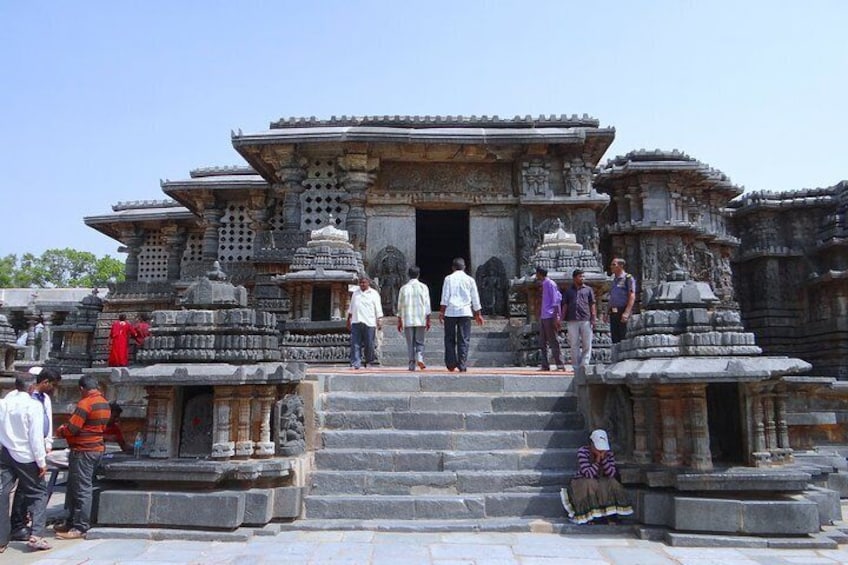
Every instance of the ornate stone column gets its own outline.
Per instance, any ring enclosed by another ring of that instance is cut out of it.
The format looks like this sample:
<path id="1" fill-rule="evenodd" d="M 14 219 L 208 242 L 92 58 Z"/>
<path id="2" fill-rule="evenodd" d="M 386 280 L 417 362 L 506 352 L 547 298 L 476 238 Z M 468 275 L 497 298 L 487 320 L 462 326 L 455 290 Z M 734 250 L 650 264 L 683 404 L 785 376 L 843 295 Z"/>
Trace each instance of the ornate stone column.
<path id="1" fill-rule="evenodd" d="M 222 210 L 210 204 L 210 206 L 204 209 L 202 213 L 203 223 L 204 228 L 202 246 L 202 261 L 210 263 L 218 259 L 219 253 L 219 231 L 221 220 Z"/>
<path id="2" fill-rule="evenodd" d="M 784 387 L 781 386 L 777 391 L 775 397 L 778 438 L 784 462 L 787 463 L 794 461 L 793 451 L 790 445 L 788 430 L 788 425 L 786 411 L 786 401 L 787 393 Z"/>
<path id="3" fill-rule="evenodd" d="M 676 403 L 676 395 L 673 387 L 662 386 L 658 386 L 656 390 L 658 400 L 661 419 L 662 431 L 662 450 L 661 463 L 666 466 L 675 467 L 681 465 L 681 459 L 677 439 L 677 430 L 679 423 L 677 418 Z"/>
<path id="4" fill-rule="evenodd" d="M 164 237 L 164 241 L 168 249 L 167 278 L 170 282 L 180 280 L 182 259 L 187 243 L 187 235 L 184 228 L 173 226 L 166 226 L 162 231 Z"/>
<path id="5" fill-rule="evenodd" d="M 272 198 L 266 198 L 265 193 L 258 195 L 254 195 L 249 199 L 250 209 L 248 214 L 250 218 L 250 227 L 254 233 L 253 244 L 253 256 L 256 257 L 257 253 L 266 246 L 273 247 L 273 245 L 268 245 L 268 226 L 269 211 Z"/>
<path id="6" fill-rule="evenodd" d="M 236 413 L 236 420 L 237 426 L 236 430 L 235 457 L 241 459 L 246 459 L 253 455 L 254 447 L 254 443 L 251 438 L 251 406 L 253 395 L 253 388 L 248 386 L 241 386 L 236 388 L 234 405 Z"/>
<path id="7" fill-rule="evenodd" d="M 251 437 L 253 438 L 255 447 L 254 452 L 254 457 L 261 458 L 272 457 L 275 452 L 275 446 L 272 440 L 271 427 L 271 415 L 274 401 L 276 387 L 273 385 L 259 385 L 254 388 L 254 397 L 252 401 L 252 409 L 253 429 Z"/>
<path id="8" fill-rule="evenodd" d="M 683 392 L 688 412 L 689 432 L 691 440 L 691 466 L 698 470 L 709 470 L 713 468 L 709 439 L 708 414 L 706 395 L 706 384 L 693 384 L 685 387 Z"/>
<path id="9" fill-rule="evenodd" d="M 342 173 L 339 180 L 347 193 L 347 202 L 349 206 L 345 227 L 350 235 L 351 242 L 357 251 L 364 252 L 366 244 L 367 228 L 367 220 L 365 212 L 365 207 L 367 196 L 367 192 L 377 178 L 374 172 L 377 167 L 375 163 L 371 161 L 366 153 L 346 154 L 339 162 Z"/>
<path id="10" fill-rule="evenodd" d="M 648 419 L 650 411 L 650 392 L 648 387 L 640 385 L 630 385 L 629 388 L 631 392 L 633 403 L 634 439 L 633 459 L 636 464 L 649 464 L 652 460 L 648 431 Z"/>
<path id="11" fill-rule="evenodd" d="M 233 396 L 236 387 L 230 386 L 214 386 L 214 395 L 213 434 L 212 459 L 228 459 L 235 455 L 235 442 L 231 441 L 231 424 Z"/>
<path id="12" fill-rule="evenodd" d="M 775 412 L 774 399 L 772 393 L 769 391 L 762 396 L 763 402 L 763 410 L 764 416 L 765 432 L 767 447 L 770 452 L 779 448 L 775 418 Z"/>
<path id="13" fill-rule="evenodd" d="M 171 447 L 173 443 L 171 439 L 175 437 L 175 424 L 173 420 L 174 412 L 174 400 L 175 392 L 173 386 L 148 386 L 146 387 L 148 405 L 147 406 L 147 429 L 145 442 L 148 456 L 152 458 L 166 459 L 172 456 Z"/>
<path id="14" fill-rule="evenodd" d="M 48 359 L 52 350 L 52 342 L 53 334 L 52 325 L 54 316 L 54 312 L 42 312 L 42 317 L 43 329 L 41 335 L 40 349 L 37 353 L 37 360 L 44 361 Z"/>
<path id="15" fill-rule="evenodd" d="M 306 160 L 291 152 L 279 156 L 274 168 L 280 182 L 273 187 L 273 194 L 278 200 L 282 199 L 283 209 L 283 229 L 288 232 L 301 232 L 301 195 L 305 189 L 303 182 L 307 175 L 306 166 Z"/>
<path id="16" fill-rule="evenodd" d="M 125 279 L 128 281 L 137 281 L 139 272 L 139 254 L 147 236 L 142 232 L 133 231 L 132 233 L 121 236 L 126 245 L 127 253 L 127 257 L 125 263 Z"/>
<path id="17" fill-rule="evenodd" d="M 752 450 L 751 455 L 756 466 L 760 466 L 769 462 L 770 456 L 767 449 L 762 397 L 759 389 L 759 385 L 753 384 L 748 386 L 749 404 L 749 413 L 751 434 Z"/>

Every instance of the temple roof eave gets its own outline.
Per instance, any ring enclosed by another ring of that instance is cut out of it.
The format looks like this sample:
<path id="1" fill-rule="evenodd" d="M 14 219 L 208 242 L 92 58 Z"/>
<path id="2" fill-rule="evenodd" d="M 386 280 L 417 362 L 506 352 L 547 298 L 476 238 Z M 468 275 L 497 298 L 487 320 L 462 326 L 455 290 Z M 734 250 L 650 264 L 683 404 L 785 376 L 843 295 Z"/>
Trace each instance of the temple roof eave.
<path id="1" fill-rule="evenodd" d="M 165 180 L 160 183 L 161 188 L 164 193 L 195 213 L 201 213 L 201 201 L 214 194 L 225 196 L 241 193 L 247 191 L 266 191 L 270 185 L 261 175 L 251 175 L 249 178 L 245 176 L 239 177 L 206 177 L 175 181 Z"/>
<path id="2" fill-rule="evenodd" d="M 367 143 L 376 146 L 390 144 L 523 146 L 552 144 L 582 146 L 591 165 L 595 167 L 615 138 L 615 128 L 574 127 L 568 128 L 428 128 L 423 129 L 388 127 L 334 127 L 299 127 L 271 130 L 255 133 L 232 132 L 232 143 L 237 152 L 257 171 L 270 182 L 275 182 L 275 174 L 272 167 L 265 163 L 259 154 L 260 147 L 279 145 L 305 145 Z"/>
<path id="3" fill-rule="evenodd" d="M 195 223 L 198 219 L 194 213 L 186 208 L 173 208 L 169 209 L 131 210 L 125 210 L 103 215 L 87 216 L 83 218 L 84 224 L 122 243 L 126 243 L 123 239 L 123 233 L 129 228 L 144 223 L 163 223 L 167 222 L 186 223 Z"/>

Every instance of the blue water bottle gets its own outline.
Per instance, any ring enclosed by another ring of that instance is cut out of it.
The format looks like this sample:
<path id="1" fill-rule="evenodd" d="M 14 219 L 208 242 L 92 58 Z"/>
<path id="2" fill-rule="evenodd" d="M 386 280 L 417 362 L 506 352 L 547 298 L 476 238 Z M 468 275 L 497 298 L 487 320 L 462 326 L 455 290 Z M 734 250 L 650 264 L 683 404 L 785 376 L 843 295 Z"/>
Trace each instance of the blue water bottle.
<path id="1" fill-rule="evenodd" d="M 143 442 L 142 436 L 139 431 L 136 435 L 133 445 L 134 458 L 140 458 Z"/>

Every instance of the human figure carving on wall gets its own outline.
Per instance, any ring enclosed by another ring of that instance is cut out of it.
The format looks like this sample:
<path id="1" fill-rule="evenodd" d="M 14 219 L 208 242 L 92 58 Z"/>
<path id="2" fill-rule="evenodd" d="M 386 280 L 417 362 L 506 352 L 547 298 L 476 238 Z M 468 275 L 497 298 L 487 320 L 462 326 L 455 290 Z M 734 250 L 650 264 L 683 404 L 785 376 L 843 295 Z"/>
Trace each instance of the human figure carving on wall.
<path id="1" fill-rule="evenodd" d="M 393 246 L 387 246 L 379 252 L 374 262 L 374 267 L 369 270 L 369 274 L 373 279 L 378 279 L 383 312 L 387 315 L 394 315 L 400 288 L 405 281 L 405 274 L 407 269 L 406 258 L 400 250 Z"/>
<path id="2" fill-rule="evenodd" d="M 477 269 L 475 277 L 479 290 L 482 309 L 484 315 L 506 315 L 508 283 L 505 268 L 501 260 L 496 257 L 492 257 Z"/>

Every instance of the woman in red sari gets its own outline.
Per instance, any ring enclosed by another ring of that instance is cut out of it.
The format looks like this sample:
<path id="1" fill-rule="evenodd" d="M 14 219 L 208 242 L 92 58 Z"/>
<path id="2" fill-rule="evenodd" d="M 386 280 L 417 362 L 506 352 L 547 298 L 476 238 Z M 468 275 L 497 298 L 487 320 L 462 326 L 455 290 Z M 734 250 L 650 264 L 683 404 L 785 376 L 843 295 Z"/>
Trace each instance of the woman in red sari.
<path id="1" fill-rule="evenodd" d="M 121 313 L 117 321 L 112 324 L 110 332 L 110 349 L 108 365 L 113 367 L 128 366 L 128 358 L 129 338 L 135 336 L 135 331 L 132 325 L 127 320 L 126 314 Z"/>

